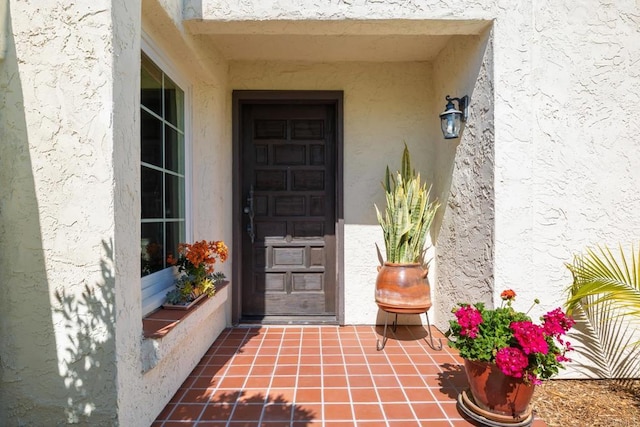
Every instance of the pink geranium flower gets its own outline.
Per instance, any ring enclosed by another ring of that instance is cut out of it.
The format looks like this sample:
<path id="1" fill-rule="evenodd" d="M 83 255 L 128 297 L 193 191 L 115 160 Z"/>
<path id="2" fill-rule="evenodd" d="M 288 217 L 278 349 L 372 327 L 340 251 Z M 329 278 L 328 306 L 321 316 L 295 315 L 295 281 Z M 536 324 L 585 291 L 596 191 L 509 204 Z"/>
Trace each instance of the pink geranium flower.
<path id="1" fill-rule="evenodd" d="M 513 332 L 514 336 L 522 348 L 525 354 L 540 353 L 547 355 L 548 351 L 548 344 L 545 338 L 543 327 L 536 325 L 529 321 L 523 321 L 521 322 L 513 322 L 510 324 L 510 328 Z"/>
<path id="2" fill-rule="evenodd" d="M 467 336 L 471 338 L 476 338 L 479 330 L 478 327 L 483 321 L 481 313 L 475 308 L 471 306 L 463 306 L 455 312 L 455 315 L 459 324 L 461 327 L 460 336 Z"/>
<path id="3" fill-rule="evenodd" d="M 559 308 L 542 315 L 540 324 L 534 323 L 528 313 L 515 310 L 512 305 L 516 296 L 513 290 L 507 289 L 500 294 L 501 304 L 494 308 L 485 308 L 484 302 L 468 303 L 460 303 L 452 311 L 456 318 L 449 321 L 449 329 L 445 334 L 451 347 L 458 350 L 461 357 L 465 359 L 493 363 L 507 376 L 518 378 L 529 384 L 539 384 L 557 374 L 565 362 L 571 361 L 564 355 L 573 349 L 565 335 L 575 322 Z M 533 304 L 540 304 L 536 298 Z"/>
<path id="4" fill-rule="evenodd" d="M 524 372 L 528 365 L 528 358 L 520 349 L 512 347 L 506 347 L 497 351 L 495 358 L 496 364 L 501 370 L 506 375 L 518 378 L 522 378 Z"/>
<path id="5" fill-rule="evenodd" d="M 548 335 L 558 337 L 558 336 L 566 333 L 576 322 L 571 317 L 566 315 L 560 308 L 556 308 L 556 309 L 549 312 L 543 316 L 543 324 L 544 332 Z"/>

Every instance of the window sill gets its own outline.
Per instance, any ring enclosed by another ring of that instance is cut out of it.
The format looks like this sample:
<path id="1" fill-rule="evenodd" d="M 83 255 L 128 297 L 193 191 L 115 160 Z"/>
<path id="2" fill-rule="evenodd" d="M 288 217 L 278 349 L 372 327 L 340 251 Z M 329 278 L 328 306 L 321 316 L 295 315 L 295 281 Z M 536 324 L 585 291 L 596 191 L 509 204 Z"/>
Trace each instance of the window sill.
<path id="1" fill-rule="evenodd" d="M 228 323 L 228 303 L 230 289 L 229 282 L 226 281 L 217 286 L 216 294 L 210 298 L 205 298 L 189 310 L 174 310 L 161 308 L 143 318 L 143 335 L 141 352 L 142 372 L 146 373 L 163 361 L 170 364 L 179 362 L 187 364 L 184 359 L 189 357 L 184 352 L 185 347 L 194 353 L 194 366 L 208 347 Z"/>
<path id="2" fill-rule="evenodd" d="M 181 322 L 185 320 L 189 315 L 197 310 L 201 306 L 207 302 L 210 298 L 204 298 L 188 310 L 181 310 L 165 309 L 161 307 L 152 312 L 143 318 L 143 334 L 144 338 L 149 338 L 156 339 L 163 338 Z M 216 294 L 212 298 L 215 298 L 217 294 L 225 288 L 230 282 L 224 281 L 216 287 Z"/>

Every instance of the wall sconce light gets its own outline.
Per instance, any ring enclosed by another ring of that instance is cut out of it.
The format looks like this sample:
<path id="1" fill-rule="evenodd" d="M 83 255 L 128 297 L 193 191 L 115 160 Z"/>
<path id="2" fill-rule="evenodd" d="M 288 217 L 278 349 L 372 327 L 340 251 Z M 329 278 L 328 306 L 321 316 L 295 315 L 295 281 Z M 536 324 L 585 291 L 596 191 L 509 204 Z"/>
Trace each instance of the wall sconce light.
<path id="1" fill-rule="evenodd" d="M 445 108 L 445 111 L 440 114 L 442 132 L 445 139 L 455 139 L 459 137 L 461 128 L 461 122 L 466 122 L 468 114 L 469 98 L 467 95 L 460 98 L 452 98 L 447 94 L 446 99 L 448 102 Z M 458 103 L 458 109 L 455 108 L 454 101 Z"/>

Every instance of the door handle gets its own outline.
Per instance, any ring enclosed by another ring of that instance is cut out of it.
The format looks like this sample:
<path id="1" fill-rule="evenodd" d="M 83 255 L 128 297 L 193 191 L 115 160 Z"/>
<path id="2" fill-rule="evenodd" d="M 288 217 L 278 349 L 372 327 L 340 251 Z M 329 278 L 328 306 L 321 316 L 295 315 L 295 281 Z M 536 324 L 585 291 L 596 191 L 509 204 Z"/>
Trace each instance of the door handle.
<path id="1" fill-rule="evenodd" d="M 246 205 L 243 210 L 245 214 L 249 215 L 249 221 L 247 225 L 246 230 L 249 235 L 252 244 L 254 243 L 255 239 L 254 211 L 254 190 L 252 184 L 250 188 L 249 194 L 246 200 Z"/>

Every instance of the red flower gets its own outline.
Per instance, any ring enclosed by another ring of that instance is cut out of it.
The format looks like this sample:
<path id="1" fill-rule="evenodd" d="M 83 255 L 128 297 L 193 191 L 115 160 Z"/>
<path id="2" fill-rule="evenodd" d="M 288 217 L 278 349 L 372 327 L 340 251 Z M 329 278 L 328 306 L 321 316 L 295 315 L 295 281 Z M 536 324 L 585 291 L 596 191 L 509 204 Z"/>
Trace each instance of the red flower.
<path id="1" fill-rule="evenodd" d="M 483 321 L 481 313 L 474 307 L 470 306 L 463 306 L 455 312 L 455 315 L 461 328 L 460 335 L 463 336 L 467 336 L 471 338 L 476 338 L 479 331 L 478 327 Z"/>
<path id="2" fill-rule="evenodd" d="M 548 344 L 545 338 L 544 331 L 542 327 L 534 324 L 529 321 L 523 321 L 519 322 L 512 322 L 510 326 L 514 336 L 524 351 L 528 355 L 534 353 L 541 353 L 545 355 L 548 353 Z"/>
<path id="3" fill-rule="evenodd" d="M 500 294 L 501 299 L 506 301 L 515 299 L 516 295 L 515 291 L 508 289 L 509 290 L 505 290 Z"/>
<path id="4" fill-rule="evenodd" d="M 567 332 L 576 322 L 571 317 L 566 315 L 559 307 L 554 310 L 549 312 L 543 316 L 543 327 L 545 334 L 557 337 Z"/>
<path id="5" fill-rule="evenodd" d="M 528 373 L 526 377 L 528 381 L 529 382 L 534 385 L 541 385 L 542 383 L 542 382 L 536 375 L 532 373 Z"/>
<path id="6" fill-rule="evenodd" d="M 497 351 L 495 358 L 497 365 L 505 375 L 517 378 L 522 378 L 524 372 L 528 366 L 528 358 L 520 349 L 512 347 L 506 347 Z"/>
<path id="7" fill-rule="evenodd" d="M 459 350 L 460 356 L 466 359 L 484 361 L 495 363 L 504 374 L 511 377 L 520 378 L 527 383 L 538 384 L 556 374 L 563 364 L 569 360 L 566 356 L 567 352 L 573 350 L 570 343 L 564 341 L 566 332 L 575 324 L 574 320 L 558 309 L 549 312 L 540 318 L 540 324 L 533 323 L 527 312 L 518 312 L 511 306 L 517 294 L 511 288 L 501 292 L 500 296 L 503 300 L 497 308 L 486 309 L 484 303 L 479 302 L 474 304 L 460 303 L 453 311 L 455 318 L 449 321 L 449 329 L 445 334 L 451 347 Z M 534 303 L 539 304 L 537 298 Z"/>

